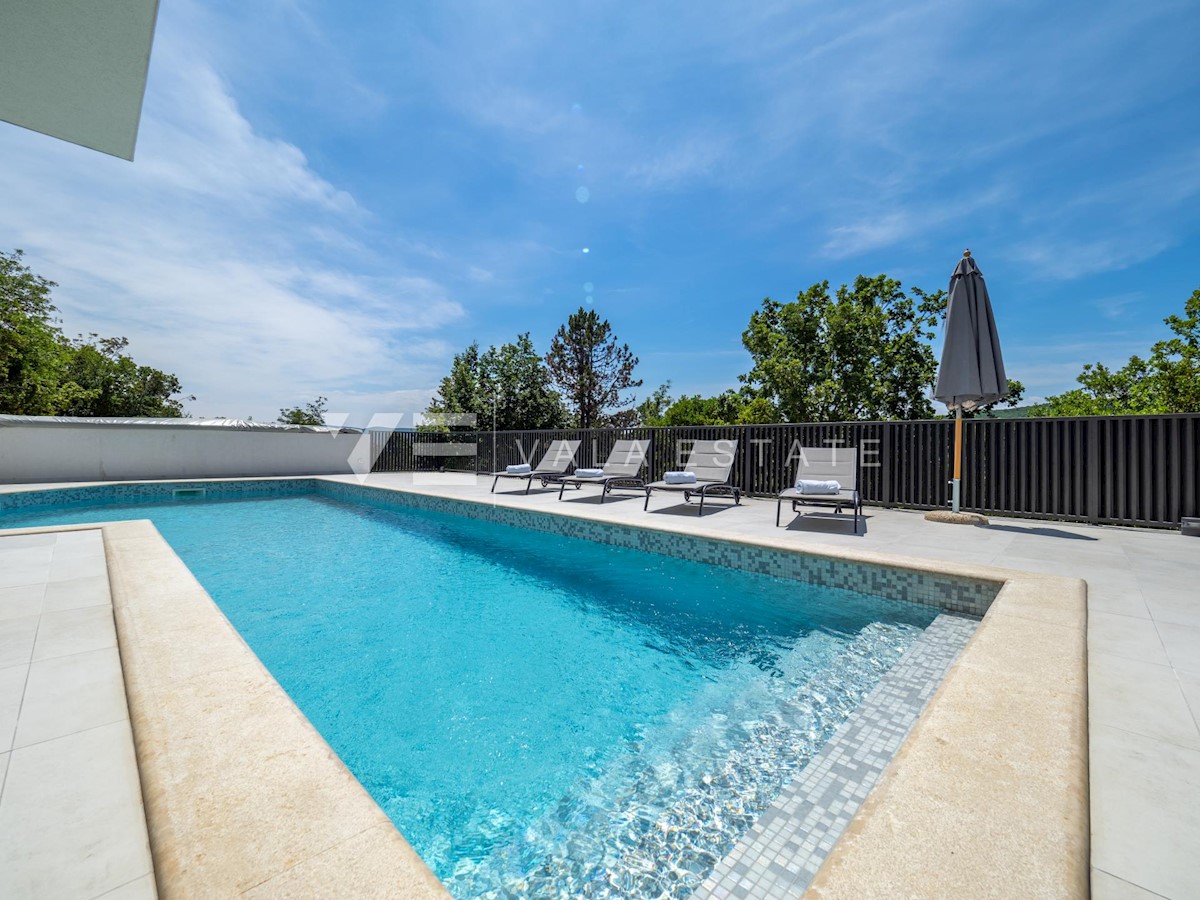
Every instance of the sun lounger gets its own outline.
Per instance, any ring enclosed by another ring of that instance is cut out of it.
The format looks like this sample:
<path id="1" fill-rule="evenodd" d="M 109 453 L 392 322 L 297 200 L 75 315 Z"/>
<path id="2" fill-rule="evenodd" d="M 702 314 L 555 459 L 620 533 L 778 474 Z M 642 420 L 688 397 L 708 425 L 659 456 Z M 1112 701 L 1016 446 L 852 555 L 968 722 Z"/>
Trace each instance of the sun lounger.
<path id="1" fill-rule="evenodd" d="M 781 506 L 785 499 L 791 501 L 793 512 L 799 513 L 801 505 L 819 505 L 834 506 L 839 515 L 844 507 L 850 507 L 855 513 L 854 525 L 857 533 L 862 513 L 862 506 L 859 491 L 858 449 L 825 447 L 821 448 L 801 448 L 794 487 L 783 490 L 778 494 L 776 526 L 780 525 Z M 801 489 L 801 482 L 818 482 L 837 481 L 839 486 L 837 492 L 810 493 Z"/>
<path id="2" fill-rule="evenodd" d="M 633 487 L 644 489 L 645 483 L 641 476 L 641 471 L 645 464 L 649 441 L 624 439 L 617 440 L 599 475 L 590 476 L 580 475 L 577 469 L 576 474 L 558 479 L 561 485 L 559 499 L 562 499 L 563 492 L 569 483 L 578 489 L 584 485 L 598 485 L 602 486 L 601 503 L 603 503 L 608 493 L 616 487 Z"/>
<path id="3" fill-rule="evenodd" d="M 648 509 L 649 500 L 653 491 L 658 490 L 682 493 L 686 504 L 690 502 L 693 495 L 699 496 L 698 516 L 702 515 L 705 498 L 717 493 L 732 495 L 735 505 L 740 504 L 741 490 L 731 485 L 729 477 L 733 464 L 738 442 L 734 440 L 700 440 L 694 442 L 683 472 L 695 474 L 695 480 L 678 483 L 665 479 L 646 484 L 646 498 L 644 510 Z"/>
<path id="4" fill-rule="evenodd" d="M 539 480 L 543 487 L 563 476 L 568 468 L 573 462 L 581 441 L 556 440 L 551 443 L 539 463 L 527 472 L 514 472 L 504 471 L 489 473 L 495 475 L 491 492 L 495 492 L 498 481 L 502 478 L 522 480 L 527 481 L 524 493 L 528 494 L 534 480 Z"/>

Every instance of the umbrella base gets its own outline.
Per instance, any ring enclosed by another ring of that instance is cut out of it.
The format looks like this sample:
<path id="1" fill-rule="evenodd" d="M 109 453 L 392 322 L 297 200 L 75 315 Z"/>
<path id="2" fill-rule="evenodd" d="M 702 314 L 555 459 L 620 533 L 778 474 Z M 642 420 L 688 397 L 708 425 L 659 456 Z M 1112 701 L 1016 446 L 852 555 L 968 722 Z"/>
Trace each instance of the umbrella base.
<path id="1" fill-rule="evenodd" d="M 960 512 L 939 509 L 926 512 L 924 517 L 927 521 L 951 524 L 986 526 L 990 523 L 986 517 L 976 513 Z"/>

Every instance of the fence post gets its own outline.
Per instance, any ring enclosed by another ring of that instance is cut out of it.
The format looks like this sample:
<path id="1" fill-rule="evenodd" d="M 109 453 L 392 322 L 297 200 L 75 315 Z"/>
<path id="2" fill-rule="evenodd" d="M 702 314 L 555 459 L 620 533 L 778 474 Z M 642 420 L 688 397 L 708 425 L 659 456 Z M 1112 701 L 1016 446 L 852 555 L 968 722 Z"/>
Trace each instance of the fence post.
<path id="1" fill-rule="evenodd" d="M 893 422 L 883 422 L 881 432 L 880 478 L 882 482 L 881 499 L 883 506 L 890 507 L 894 505 L 894 487 L 892 477 L 893 429 Z"/>
<path id="2" fill-rule="evenodd" d="M 743 428 L 742 439 L 739 443 L 743 453 L 743 469 L 741 489 L 748 497 L 752 487 L 752 456 L 755 446 L 753 442 L 754 434 L 754 428 L 748 425 Z"/>
<path id="3" fill-rule="evenodd" d="M 1083 468 L 1087 486 L 1087 501 L 1086 514 L 1090 523 L 1098 524 L 1100 517 L 1101 477 L 1102 467 L 1099 463 L 1100 451 L 1100 421 L 1094 418 L 1087 421 L 1087 438 L 1084 445 L 1084 459 L 1077 461 Z"/>

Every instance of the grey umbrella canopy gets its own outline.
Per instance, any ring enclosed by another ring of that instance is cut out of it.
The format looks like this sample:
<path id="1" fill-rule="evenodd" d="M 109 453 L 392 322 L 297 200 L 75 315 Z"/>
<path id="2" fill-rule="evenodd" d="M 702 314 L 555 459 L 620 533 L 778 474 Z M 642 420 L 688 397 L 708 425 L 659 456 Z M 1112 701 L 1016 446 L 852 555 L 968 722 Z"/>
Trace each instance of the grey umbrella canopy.
<path id="1" fill-rule="evenodd" d="M 960 495 L 962 452 L 962 413 L 1001 399 L 1007 395 L 1008 387 L 997 330 L 985 281 L 968 249 L 954 270 L 950 281 L 944 345 L 934 397 L 956 411 L 952 511 L 960 512 Z"/>
<path id="2" fill-rule="evenodd" d="M 968 411 L 1003 398 L 1008 393 L 1007 382 L 996 326 L 986 285 L 982 274 L 968 249 L 958 264 L 950 280 L 948 308 L 945 329 L 945 339 L 934 397 L 952 409 Z"/>

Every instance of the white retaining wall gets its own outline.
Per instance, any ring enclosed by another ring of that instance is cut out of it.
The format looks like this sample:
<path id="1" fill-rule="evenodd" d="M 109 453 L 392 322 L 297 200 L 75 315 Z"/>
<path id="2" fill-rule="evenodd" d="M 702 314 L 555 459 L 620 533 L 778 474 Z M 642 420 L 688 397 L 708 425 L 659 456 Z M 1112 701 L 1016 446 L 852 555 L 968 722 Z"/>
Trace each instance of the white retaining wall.
<path id="1" fill-rule="evenodd" d="M 0 427 L 0 483 L 30 483 L 286 475 L 344 474 L 370 471 L 370 435 L 316 433 L 243 431 L 214 427 L 52 426 Z"/>

